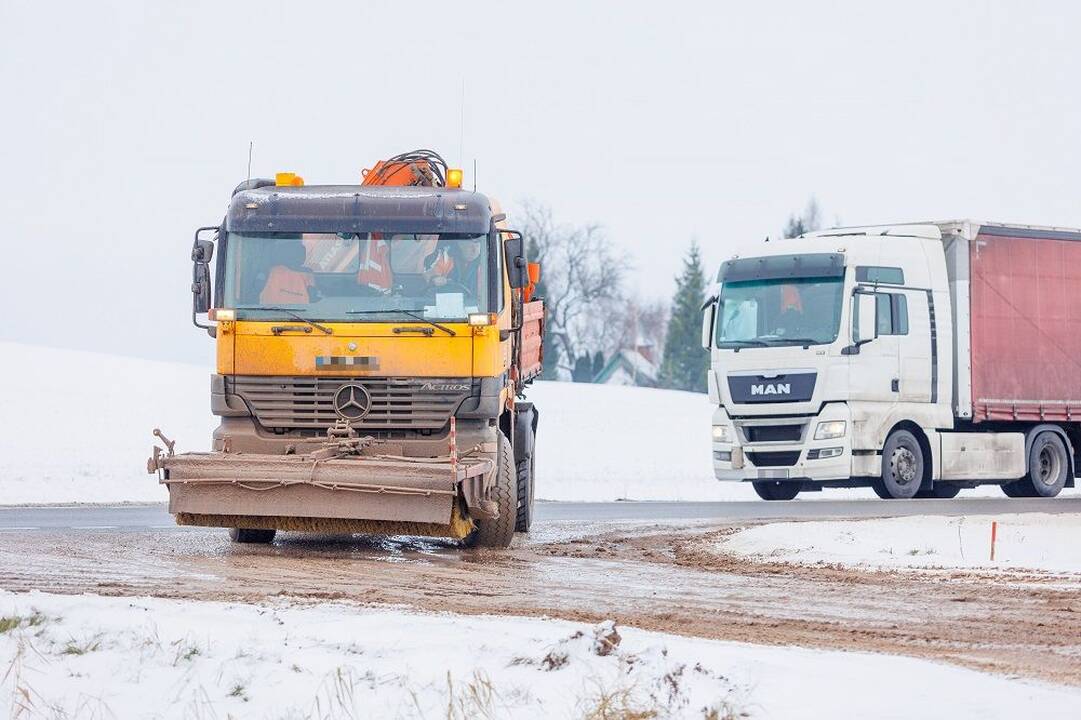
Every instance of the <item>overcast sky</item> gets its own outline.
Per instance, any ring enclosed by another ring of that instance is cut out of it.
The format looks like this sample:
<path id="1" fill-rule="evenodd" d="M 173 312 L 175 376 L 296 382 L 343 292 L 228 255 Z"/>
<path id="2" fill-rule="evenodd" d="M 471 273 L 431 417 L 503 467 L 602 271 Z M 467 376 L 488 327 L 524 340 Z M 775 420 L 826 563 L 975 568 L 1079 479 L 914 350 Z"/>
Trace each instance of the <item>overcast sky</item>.
<path id="1" fill-rule="evenodd" d="M 1081 226 L 1081 52 L 1079 3 L 871 3 L 525 3 L 209 2 L 52 3 L 0 0 L 0 207 L 5 224 L 2 338 L 192 361 L 208 359 L 212 342 L 188 324 L 191 232 L 221 219 L 232 188 L 246 173 L 248 142 L 255 140 L 253 176 L 293 169 L 312 183 L 353 182 L 378 158 L 426 145 L 466 168 L 468 186 L 475 158 L 479 188 L 513 208 L 528 198 L 546 204 L 565 222 L 599 222 L 634 260 L 634 289 L 647 297 L 667 297 L 690 239 L 701 242 L 710 270 L 736 246 L 776 233 L 815 194 L 827 220 L 855 224 L 966 216 L 1035 224 Z"/>

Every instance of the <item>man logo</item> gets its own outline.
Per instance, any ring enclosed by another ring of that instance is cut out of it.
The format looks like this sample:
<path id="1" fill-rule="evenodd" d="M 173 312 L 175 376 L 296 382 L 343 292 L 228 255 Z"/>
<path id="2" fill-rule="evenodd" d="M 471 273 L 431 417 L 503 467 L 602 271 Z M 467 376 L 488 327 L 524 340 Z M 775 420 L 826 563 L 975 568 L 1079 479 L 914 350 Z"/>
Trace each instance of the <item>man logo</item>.
<path id="1" fill-rule="evenodd" d="M 791 394 L 791 383 L 769 383 L 767 384 L 752 384 L 750 388 L 752 396 L 759 395 L 784 395 Z"/>

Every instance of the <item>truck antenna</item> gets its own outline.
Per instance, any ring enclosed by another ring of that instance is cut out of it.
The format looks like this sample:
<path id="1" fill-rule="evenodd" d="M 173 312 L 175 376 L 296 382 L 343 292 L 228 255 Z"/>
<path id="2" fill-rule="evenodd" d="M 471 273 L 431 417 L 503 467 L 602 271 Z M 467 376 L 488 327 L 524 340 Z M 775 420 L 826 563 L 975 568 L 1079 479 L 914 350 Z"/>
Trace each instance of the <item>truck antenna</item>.
<path id="1" fill-rule="evenodd" d="M 249 146 L 248 160 L 247 171 L 247 180 L 246 185 L 250 187 L 251 173 L 251 169 L 253 150 L 254 141 L 250 139 Z"/>
<path id="2" fill-rule="evenodd" d="M 460 131 L 459 154 L 459 168 L 464 161 L 464 122 L 465 112 L 464 108 L 465 102 L 465 95 L 466 83 L 463 75 L 461 83 L 460 112 Z"/>
<path id="3" fill-rule="evenodd" d="M 476 158 L 473 158 L 473 174 L 472 172 L 473 180 L 473 191 L 476 192 L 477 190 L 477 163 Z"/>

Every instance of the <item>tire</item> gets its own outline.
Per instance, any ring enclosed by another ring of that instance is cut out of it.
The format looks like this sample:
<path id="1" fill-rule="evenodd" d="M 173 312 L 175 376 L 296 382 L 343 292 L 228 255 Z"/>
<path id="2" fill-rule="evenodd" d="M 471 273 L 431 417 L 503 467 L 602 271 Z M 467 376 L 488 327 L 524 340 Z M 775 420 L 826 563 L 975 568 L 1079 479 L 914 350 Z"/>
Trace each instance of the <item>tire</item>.
<path id="1" fill-rule="evenodd" d="M 755 491 L 761 499 L 769 501 L 792 500 L 798 495 L 801 489 L 801 482 L 771 481 L 753 481 L 752 484 Z"/>
<path id="2" fill-rule="evenodd" d="M 878 497 L 882 499 L 893 499 L 882 483 L 881 479 L 874 479 L 871 483 L 871 488 Z"/>
<path id="3" fill-rule="evenodd" d="M 1056 432 L 1044 431 L 1037 434 L 1030 446 L 1028 457 L 1028 474 L 1022 479 L 1013 483 L 1013 491 L 1023 493 L 1015 497 L 1055 497 L 1061 492 L 1069 476 L 1070 464 L 1066 448 L 1060 436 Z"/>
<path id="4" fill-rule="evenodd" d="M 249 544 L 269 544 L 274 540 L 276 533 L 276 529 L 230 528 L 229 533 L 230 538 L 234 543 Z"/>
<path id="5" fill-rule="evenodd" d="M 887 499 L 907 499 L 915 497 L 923 483 L 925 464 L 924 452 L 916 436 L 907 430 L 898 430 L 888 437 L 882 454 L 882 474 L 875 487 L 875 491 L 881 497 Z"/>
<path id="6" fill-rule="evenodd" d="M 1019 498 L 1030 497 L 1034 494 L 1032 490 L 1023 486 L 1023 481 L 1015 481 L 1001 484 L 1000 487 L 1004 494 L 1011 498 Z"/>
<path id="7" fill-rule="evenodd" d="M 934 484 L 930 490 L 922 490 L 918 491 L 915 497 L 922 499 L 951 499 L 957 496 L 961 490 L 960 486 L 953 484 L 940 482 Z"/>
<path id="8" fill-rule="evenodd" d="M 528 460 L 517 464 L 517 509 L 515 527 L 515 531 L 526 533 L 530 530 L 533 518 L 535 487 L 535 458 L 532 454 Z"/>
<path id="9" fill-rule="evenodd" d="M 497 436 L 496 468 L 492 496 L 498 507 L 498 517 L 493 519 L 476 519 L 476 528 L 460 542 L 466 547 L 508 548 L 513 540 L 517 516 L 517 479 L 510 441 L 500 430 Z"/>

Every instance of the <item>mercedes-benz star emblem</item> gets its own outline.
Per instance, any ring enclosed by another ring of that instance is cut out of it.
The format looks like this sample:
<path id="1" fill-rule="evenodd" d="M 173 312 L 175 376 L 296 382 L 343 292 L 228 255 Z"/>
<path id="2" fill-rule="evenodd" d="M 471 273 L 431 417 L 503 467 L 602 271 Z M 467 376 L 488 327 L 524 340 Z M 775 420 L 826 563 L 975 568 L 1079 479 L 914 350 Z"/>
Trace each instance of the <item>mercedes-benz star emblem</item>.
<path id="1" fill-rule="evenodd" d="M 336 414 L 349 422 L 355 422 L 367 415 L 371 408 L 372 400 L 370 394 L 365 387 L 355 384 L 346 384 L 339 388 L 334 395 L 333 403 Z"/>

